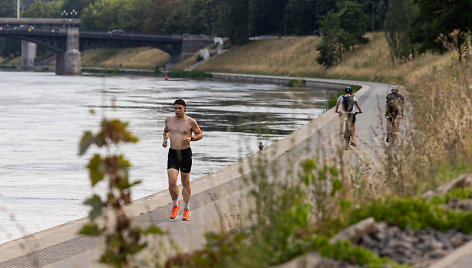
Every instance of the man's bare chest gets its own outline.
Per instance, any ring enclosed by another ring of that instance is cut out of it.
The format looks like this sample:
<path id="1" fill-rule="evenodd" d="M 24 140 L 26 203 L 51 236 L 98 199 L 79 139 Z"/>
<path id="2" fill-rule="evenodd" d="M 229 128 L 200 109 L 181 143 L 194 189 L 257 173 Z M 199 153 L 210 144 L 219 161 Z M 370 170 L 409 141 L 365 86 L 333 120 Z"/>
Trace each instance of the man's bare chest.
<path id="1" fill-rule="evenodd" d="M 168 126 L 169 130 L 171 134 L 188 134 L 191 130 L 191 126 L 185 121 L 183 122 L 171 122 Z"/>

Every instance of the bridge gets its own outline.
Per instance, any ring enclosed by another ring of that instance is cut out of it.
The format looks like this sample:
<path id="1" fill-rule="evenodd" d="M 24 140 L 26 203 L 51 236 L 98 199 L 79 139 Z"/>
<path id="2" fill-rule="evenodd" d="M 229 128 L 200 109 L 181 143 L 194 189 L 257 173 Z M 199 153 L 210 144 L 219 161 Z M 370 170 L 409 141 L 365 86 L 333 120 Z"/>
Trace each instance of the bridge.
<path id="1" fill-rule="evenodd" d="M 79 30 L 80 24 L 80 19 L 64 19 L 60 18 L 52 19 L 32 19 L 0 18 L 0 36 L 22 40 L 22 67 L 33 66 L 36 53 L 36 45 L 41 45 L 55 52 L 56 54 L 56 74 L 80 74 L 81 70 L 80 57 L 80 53 L 86 50 L 109 46 L 132 47 L 147 46 L 156 48 L 168 53 L 170 56 L 169 64 L 174 64 L 193 54 L 197 51 L 213 43 L 213 39 L 209 36 L 205 35 L 161 35 L 129 34 L 122 32 L 87 32 Z"/>

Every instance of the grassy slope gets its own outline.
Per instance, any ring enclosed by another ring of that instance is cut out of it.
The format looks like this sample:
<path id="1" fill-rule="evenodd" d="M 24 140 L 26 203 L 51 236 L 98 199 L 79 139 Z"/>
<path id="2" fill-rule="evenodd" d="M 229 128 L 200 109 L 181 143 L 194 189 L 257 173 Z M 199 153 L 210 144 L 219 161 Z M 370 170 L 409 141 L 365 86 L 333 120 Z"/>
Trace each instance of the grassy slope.
<path id="1" fill-rule="evenodd" d="M 316 62 L 317 52 L 316 47 L 321 38 L 313 36 L 284 38 L 286 39 L 257 41 L 241 46 L 234 47 L 226 53 L 210 60 L 198 68 L 202 70 L 243 73 L 270 74 L 303 76 L 322 77 L 345 78 L 368 80 L 404 82 L 404 78 L 416 72 L 422 72 L 434 65 L 441 65 L 446 63 L 450 57 L 449 55 L 436 55 L 430 54 L 418 56 L 414 61 L 395 65 L 391 63 L 388 46 L 383 33 L 376 33 L 368 35 L 370 43 L 352 52 L 346 53 L 341 63 L 334 67 L 326 69 Z"/>
<path id="2" fill-rule="evenodd" d="M 82 52 L 82 66 L 93 67 L 115 68 L 119 68 L 121 63 L 123 68 L 146 69 L 153 69 L 157 66 L 161 66 L 166 63 L 169 57 L 168 54 L 160 50 L 153 48 L 142 47 L 140 48 L 110 49 L 112 48 L 104 49 L 98 49 Z"/>

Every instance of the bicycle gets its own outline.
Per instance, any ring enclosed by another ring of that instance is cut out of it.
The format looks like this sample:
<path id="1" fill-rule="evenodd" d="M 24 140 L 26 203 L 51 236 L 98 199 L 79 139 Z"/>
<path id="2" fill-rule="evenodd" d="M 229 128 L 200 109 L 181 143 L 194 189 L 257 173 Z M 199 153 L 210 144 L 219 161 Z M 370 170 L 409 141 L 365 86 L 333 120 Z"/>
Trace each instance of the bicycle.
<path id="1" fill-rule="evenodd" d="M 387 121 L 390 119 L 392 125 L 390 131 L 391 132 L 387 132 L 387 142 L 391 142 L 390 141 L 393 143 L 396 137 L 396 133 L 398 132 L 398 128 L 396 124 L 397 115 L 393 116 L 390 117 L 390 116 L 386 114 L 386 117 Z M 388 121 L 387 124 L 389 124 Z"/>
<path id="2" fill-rule="evenodd" d="M 353 124 L 352 122 L 355 121 L 355 116 L 358 114 L 360 114 L 360 112 L 348 112 L 340 111 L 337 113 L 343 114 L 347 114 L 344 119 L 345 120 L 344 131 L 343 137 L 345 142 L 345 150 L 347 150 L 349 149 L 349 145 L 354 145 L 351 140 L 352 135 L 352 131 L 351 128 Z"/>

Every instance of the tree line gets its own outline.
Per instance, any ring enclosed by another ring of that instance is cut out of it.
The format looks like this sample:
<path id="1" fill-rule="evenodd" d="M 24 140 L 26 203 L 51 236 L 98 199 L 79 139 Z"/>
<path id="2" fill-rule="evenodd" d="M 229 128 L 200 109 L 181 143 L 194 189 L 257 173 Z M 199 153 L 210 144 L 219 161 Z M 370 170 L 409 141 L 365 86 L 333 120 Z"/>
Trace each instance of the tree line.
<path id="1" fill-rule="evenodd" d="M 229 37 L 235 44 L 247 42 L 250 36 L 267 35 L 320 35 L 324 37 L 319 47 L 320 53 L 318 61 L 328 67 L 340 61 L 344 52 L 369 41 L 364 37 L 366 31 L 385 31 L 392 53 L 392 60 L 405 58 L 425 50 L 443 51 L 443 46 L 436 38 L 441 34 L 447 38 L 449 33 L 459 28 L 462 34 L 472 29 L 472 17 L 465 11 L 472 10 L 472 0 L 440 1 L 418 0 L 235 0 L 65 0 L 61 1 L 49 0 L 22 0 L 27 3 L 21 17 L 39 17 L 44 18 L 53 17 L 70 16 L 72 9 L 78 13 L 74 16 L 82 18 L 82 30 L 106 31 L 114 29 L 121 29 L 131 33 L 176 34 L 186 33 L 195 34 L 209 34 Z M 4 0 L 0 7 L 0 17 L 16 16 L 16 0 Z M 6 56 L 4 42 L 0 42 L 2 50 L 1 55 Z"/>

